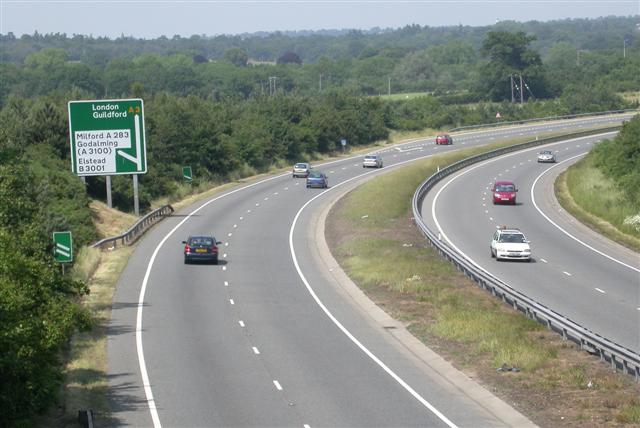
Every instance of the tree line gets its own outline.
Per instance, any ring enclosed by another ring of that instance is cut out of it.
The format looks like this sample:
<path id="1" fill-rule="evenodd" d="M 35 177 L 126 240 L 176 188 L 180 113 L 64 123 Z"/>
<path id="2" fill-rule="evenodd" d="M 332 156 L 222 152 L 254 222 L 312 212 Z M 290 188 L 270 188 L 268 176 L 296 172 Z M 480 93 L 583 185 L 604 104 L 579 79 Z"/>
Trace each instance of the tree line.
<path id="1" fill-rule="evenodd" d="M 353 59 L 319 60 L 316 64 L 292 63 L 264 66 L 235 65 L 242 53 L 228 54 L 229 62 L 198 62 L 186 54 L 164 55 L 146 53 L 136 57 L 111 59 L 102 66 L 71 61 L 65 49 L 47 48 L 27 55 L 24 64 L 0 63 L 0 220 L 0 406 L 0 425 L 29 424 L 30 418 L 53 403 L 62 375 L 60 351 L 75 329 L 90 328 L 90 318 L 76 302 L 88 291 L 85 285 L 63 276 L 52 260 L 51 232 L 72 229 L 76 246 L 86 245 L 96 239 L 89 204 L 90 198 L 104 198 L 104 177 L 88 177 L 85 184 L 71 173 L 67 109 L 68 100 L 141 97 L 145 103 L 148 173 L 140 177 L 140 198 L 143 211 L 154 199 L 174 195 L 178 191 L 182 166 L 192 166 L 197 182 L 223 182 L 338 152 L 342 138 L 348 140 L 348 147 L 359 147 L 386 140 L 393 131 L 449 128 L 495 121 L 496 111 L 506 120 L 617 109 L 631 106 L 612 91 L 608 67 L 595 60 L 588 90 L 577 81 L 566 86 L 554 99 L 527 98 L 525 105 L 511 104 L 505 77 L 519 72 L 527 75 L 532 92 L 555 94 L 550 72 L 532 46 L 533 38 L 523 33 L 494 32 L 487 36 L 478 52 L 457 40 L 428 54 L 414 53 L 400 61 L 406 68 L 407 83 L 418 73 L 430 80 L 433 69 L 423 67 L 441 48 L 443 61 L 449 61 L 463 76 L 466 68 L 472 69 L 466 83 L 472 87 L 474 73 L 485 76 L 477 90 L 396 100 L 369 96 L 351 73 L 370 77 L 399 61 L 391 52 Z M 122 210 L 131 210 L 132 190 L 129 178 L 113 177 L 113 203 Z M 638 91 L 637 73 L 627 75 L 627 63 L 615 62 L 617 83 Z M 270 91 L 260 86 L 261 79 L 272 77 L 277 73 L 277 90 Z M 315 81 L 320 70 L 325 78 L 321 92 Z M 480 68 L 470 67 L 477 55 L 485 59 Z M 302 81 L 315 89 L 303 89 Z M 560 49 L 556 61 L 564 60 Z"/>

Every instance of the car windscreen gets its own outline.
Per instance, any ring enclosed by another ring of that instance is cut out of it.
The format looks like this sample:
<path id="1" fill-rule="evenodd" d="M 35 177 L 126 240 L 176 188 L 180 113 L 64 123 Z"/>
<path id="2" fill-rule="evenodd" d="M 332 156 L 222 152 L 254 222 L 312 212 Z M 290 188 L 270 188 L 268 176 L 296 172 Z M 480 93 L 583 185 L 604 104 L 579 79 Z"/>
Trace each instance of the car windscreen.
<path id="1" fill-rule="evenodd" d="M 499 242 L 508 243 L 524 243 L 525 241 L 524 236 L 521 234 L 502 234 L 499 239 Z"/>
<path id="2" fill-rule="evenodd" d="M 513 185 L 507 185 L 503 184 L 501 185 L 496 185 L 496 191 L 499 192 L 511 192 L 515 191 L 515 186 Z"/>

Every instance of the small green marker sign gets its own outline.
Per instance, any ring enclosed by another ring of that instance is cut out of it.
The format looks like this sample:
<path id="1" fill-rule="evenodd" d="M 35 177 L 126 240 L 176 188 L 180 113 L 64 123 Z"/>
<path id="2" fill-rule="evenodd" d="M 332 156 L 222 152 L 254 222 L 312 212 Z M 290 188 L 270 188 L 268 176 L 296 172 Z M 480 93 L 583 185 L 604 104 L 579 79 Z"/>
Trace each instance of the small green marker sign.
<path id="1" fill-rule="evenodd" d="M 192 181 L 193 179 L 192 170 L 190 166 L 185 166 L 182 168 L 183 178 L 187 181 Z"/>
<path id="2" fill-rule="evenodd" d="M 72 233 L 69 231 L 62 232 L 53 232 L 54 248 L 54 257 L 57 262 L 62 263 L 69 263 L 73 261 L 73 254 Z"/>

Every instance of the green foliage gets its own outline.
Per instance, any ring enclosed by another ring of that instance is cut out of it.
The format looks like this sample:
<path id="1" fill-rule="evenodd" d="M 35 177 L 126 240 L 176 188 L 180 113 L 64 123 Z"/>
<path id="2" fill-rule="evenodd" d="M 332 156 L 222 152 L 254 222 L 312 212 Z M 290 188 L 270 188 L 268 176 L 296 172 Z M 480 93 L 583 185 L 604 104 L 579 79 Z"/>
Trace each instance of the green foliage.
<path id="1" fill-rule="evenodd" d="M 241 67 L 246 66 L 249 58 L 246 52 L 239 48 L 232 48 L 225 51 L 224 56 L 224 60 L 236 66 Z"/>
<path id="2" fill-rule="evenodd" d="M 0 165 L 0 379 L 0 405 L 3 410 L 0 414 L 0 425 L 5 426 L 21 423 L 26 424 L 36 414 L 47 408 L 55 399 L 62 376 L 59 358 L 62 348 L 76 329 L 89 327 L 89 318 L 71 298 L 85 294 L 87 290 L 82 283 L 61 275 L 59 267 L 55 265 L 51 256 L 51 244 L 43 220 L 43 208 L 39 201 L 40 194 L 32 185 L 36 179 L 25 167 Z"/>
<path id="3" fill-rule="evenodd" d="M 537 38 L 529 36 L 522 32 L 513 33 L 501 31 L 488 32 L 482 46 L 481 53 L 490 59 L 481 68 L 480 91 L 488 94 L 490 99 L 498 101 L 511 99 L 512 93 L 511 78 L 513 78 L 522 95 L 528 99 L 533 93 L 536 98 L 546 98 L 548 94 L 547 84 L 545 80 L 545 71 L 538 53 L 528 47 Z M 524 79 L 520 83 L 520 77 Z"/>
<path id="4" fill-rule="evenodd" d="M 639 208 L 640 213 L 640 117 L 636 116 L 625 125 L 619 134 L 615 139 L 602 142 L 595 147 L 592 153 L 597 167 L 607 176 L 613 179 L 619 188 L 633 205 Z"/>

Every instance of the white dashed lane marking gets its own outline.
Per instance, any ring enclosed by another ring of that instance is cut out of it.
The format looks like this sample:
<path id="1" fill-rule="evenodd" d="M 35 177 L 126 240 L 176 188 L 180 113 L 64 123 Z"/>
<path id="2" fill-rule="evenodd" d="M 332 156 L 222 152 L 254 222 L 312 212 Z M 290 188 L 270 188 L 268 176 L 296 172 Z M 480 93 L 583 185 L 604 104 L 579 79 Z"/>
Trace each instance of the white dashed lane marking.
<path id="1" fill-rule="evenodd" d="M 222 270 L 225 271 L 226 271 L 227 267 L 225 266 L 223 266 Z"/>
<path id="2" fill-rule="evenodd" d="M 228 281 L 224 281 L 224 286 L 227 287 L 228 287 L 229 284 Z"/>
<path id="3" fill-rule="evenodd" d="M 229 234 L 228 232 L 228 236 L 231 237 L 232 235 L 231 231 Z"/>
<path id="4" fill-rule="evenodd" d="M 243 216 L 242 216 L 238 218 L 241 220 L 243 220 Z"/>
<path id="5" fill-rule="evenodd" d="M 277 390 L 278 389 L 280 391 L 284 390 L 283 389 L 279 382 L 277 380 L 273 380 L 273 382 Z"/>
<path id="6" fill-rule="evenodd" d="M 227 256 L 227 255 L 225 252 L 223 255 L 223 258 L 226 258 Z"/>
<path id="7" fill-rule="evenodd" d="M 260 352 L 257 347 L 252 347 L 252 349 L 254 353 L 254 354 L 259 355 L 260 353 Z"/>
<path id="8" fill-rule="evenodd" d="M 230 243 L 226 242 L 225 241 L 224 246 L 228 246 L 229 244 Z"/>
<path id="9" fill-rule="evenodd" d="M 245 323 L 241 320 L 240 319 L 239 324 L 241 327 L 245 327 Z"/>
<path id="10" fill-rule="evenodd" d="M 563 272 L 564 274 L 568 276 L 572 276 L 572 274 L 568 272 L 564 271 Z"/>
<path id="11" fill-rule="evenodd" d="M 237 228 L 237 224 L 235 224 L 234 223 L 233 228 Z"/>
<path id="12" fill-rule="evenodd" d="M 233 299 L 229 299 L 229 301 L 231 305 L 235 305 L 235 303 Z"/>
<path id="13" fill-rule="evenodd" d="M 547 260 L 541 258 L 540 260 L 544 263 L 548 263 Z"/>
<path id="14" fill-rule="evenodd" d="M 599 288 L 595 288 L 595 290 L 603 294 L 605 294 L 607 293 L 603 290 Z"/>

